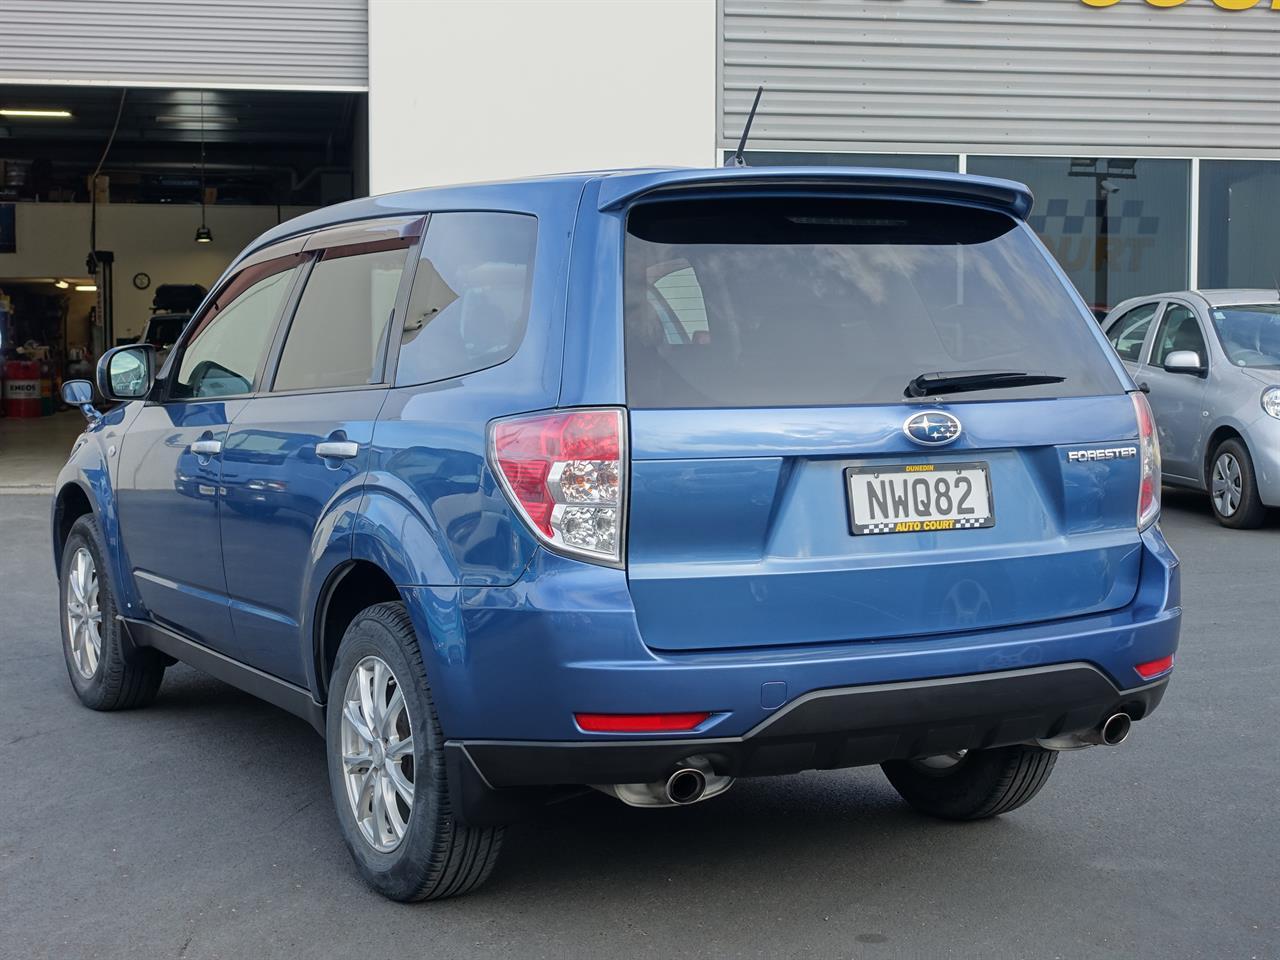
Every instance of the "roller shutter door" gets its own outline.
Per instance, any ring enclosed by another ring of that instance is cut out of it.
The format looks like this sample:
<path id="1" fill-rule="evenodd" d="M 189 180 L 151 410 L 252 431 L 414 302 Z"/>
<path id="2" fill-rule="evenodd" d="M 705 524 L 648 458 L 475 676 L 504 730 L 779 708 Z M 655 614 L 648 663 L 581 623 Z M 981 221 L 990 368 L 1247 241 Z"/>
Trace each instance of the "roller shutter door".
<path id="1" fill-rule="evenodd" d="M 0 0 L 0 82 L 178 86 L 365 90 L 368 83 L 367 0 Z"/>
<path id="2" fill-rule="evenodd" d="M 1247 11 L 1227 12 L 1204 0 L 1162 10 L 1139 0 L 1123 0 L 1101 9 L 1073 0 L 722 0 L 721 147 L 734 147 L 758 82 L 767 89 L 752 135 L 753 148 L 821 151 L 1062 154 L 1095 151 L 1108 156 L 1147 155 L 1280 157 L 1280 14 L 1265 0 Z"/>

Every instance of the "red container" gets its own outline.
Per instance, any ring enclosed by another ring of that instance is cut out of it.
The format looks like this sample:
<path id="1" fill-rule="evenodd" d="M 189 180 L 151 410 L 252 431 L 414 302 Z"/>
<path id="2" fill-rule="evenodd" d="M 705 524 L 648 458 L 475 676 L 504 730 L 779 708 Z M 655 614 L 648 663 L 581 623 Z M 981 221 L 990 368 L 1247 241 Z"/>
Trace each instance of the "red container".
<path id="1" fill-rule="evenodd" d="M 7 415 L 13 417 L 40 417 L 42 412 L 41 367 L 40 362 L 12 360 L 5 363 L 4 376 L 4 396 Z"/>

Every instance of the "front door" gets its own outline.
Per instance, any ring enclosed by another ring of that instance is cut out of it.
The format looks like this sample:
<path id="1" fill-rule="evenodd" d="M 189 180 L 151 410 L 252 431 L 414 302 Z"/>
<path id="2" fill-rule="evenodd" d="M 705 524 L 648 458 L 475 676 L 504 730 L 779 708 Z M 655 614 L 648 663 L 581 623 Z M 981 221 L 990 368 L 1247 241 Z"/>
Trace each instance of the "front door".
<path id="1" fill-rule="evenodd" d="M 1186 304 L 1171 300 L 1167 305 L 1152 343 L 1147 363 L 1139 370 L 1136 379 L 1146 382 L 1150 388 L 1149 399 L 1156 420 L 1165 474 L 1184 481 L 1199 482 L 1201 471 L 1196 455 L 1204 426 L 1203 397 L 1206 380 L 1195 373 L 1165 371 L 1164 364 L 1171 352 L 1187 350 L 1197 353 L 1203 364 L 1208 362 L 1206 342 L 1194 310 Z"/>
<path id="2" fill-rule="evenodd" d="M 352 521 L 360 505 L 374 424 L 387 394 L 383 378 L 387 336 L 409 247 L 414 239 L 400 221 L 384 221 L 375 226 L 347 228 L 309 240 L 308 247 L 330 242 L 318 251 L 286 332 L 276 339 L 278 359 L 266 385 L 233 420 L 223 452 L 221 539 L 237 659 L 290 682 L 306 685 L 310 650 L 309 613 L 328 574 L 351 556 Z"/>
<path id="3" fill-rule="evenodd" d="M 245 407 L 262 371 L 280 311 L 295 279 L 298 257 L 288 256 L 246 268 L 229 281 L 193 323 L 182 350 L 155 391 L 159 400 L 148 403 L 132 423 L 121 444 L 117 494 L 124 551 L 140 597 L 152 618 L 212 647 L 221 648 L 231 635 L 219 527 L 219 477 L 228 425 Z"/>

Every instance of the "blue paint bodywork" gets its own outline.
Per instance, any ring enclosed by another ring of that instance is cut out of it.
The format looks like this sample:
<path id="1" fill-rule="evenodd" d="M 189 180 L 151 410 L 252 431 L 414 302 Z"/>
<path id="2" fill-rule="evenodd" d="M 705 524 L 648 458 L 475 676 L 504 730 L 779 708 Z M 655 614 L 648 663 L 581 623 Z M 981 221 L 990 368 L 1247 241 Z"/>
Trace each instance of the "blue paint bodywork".
<path id="1" fill-rule="evenodd" d="M 585 740 L 573 712 L 711 711 L 714 715 L 695 733 L 743 734 L 771 712 L 813 689 L 968 674 L 1076 661 L 1094 663 L 1122 690 L 1141 684 L 1133 666 L 1174 652 L 1181 618 L 1177 561 L 1156 528 L 1135 529 L 1136 459 L 1067 464 L 1066 451 L 1136 442 L 1131 382 L 1077 296 L 1079 315 L 1060 322 L 1088 324 L 1117 374 L 1115 395 L 1081 399 L 952 403 L 943 407 L 965 423 L 962 439 L 940 451 L 923 451 L 905 438 L 900 425 L 918 406 L 716 410 L 640 410 L 629 413 L 631 495 L 626 569 L 598 566 L 545 551 L 508 504 L 486 460 L 486 427 L 496 417 L 566 406 L 626 404 L 622 322 L 622 249 L 628 205 L 712 194 L 816 193 L 941 199 L 1026 217 L 1031 194 L 1015 183 L 929 172 L 773 168 L 705 171 L 627 171 L 411 192 L 342 204 L 280 224 L 241 255 L 325 227 L 379 217 L 463 210 L 513 211 L 539 218 L 531 317 L 524 341 L 512 359 L 486 370 L 423 386 L 382 386 L 211 402 L 129 402 L 90 427 L 58 479 L 60 499 L 73 487 L 85 492 L 107 540 L 122 614 L 155 621 L 324 700 L 316 648 L 328 583 L 355 561 L 375 565 L 395 583 L 416 627 L 446 737 L 466 739 Z M 999 522 L 990 529 L 855 538 L 847 530 L 843 470 L 855 465 L 976 460 L 989 462 Z M 337 465 L 316 458 L 317 442 L 354 439 L 360 457 Z M 188 444 L 208 434 L 225 440 L 221 457 L 195 458 Z"/>

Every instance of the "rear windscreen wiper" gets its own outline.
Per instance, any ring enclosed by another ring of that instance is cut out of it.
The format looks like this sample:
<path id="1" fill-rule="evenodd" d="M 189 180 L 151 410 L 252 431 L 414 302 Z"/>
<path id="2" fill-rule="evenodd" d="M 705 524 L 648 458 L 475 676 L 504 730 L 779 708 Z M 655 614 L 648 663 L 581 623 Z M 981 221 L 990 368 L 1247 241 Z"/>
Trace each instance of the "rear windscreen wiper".
<path id="1" fill-rule="evenodd" d="M 980 371 L 935 372 L 921 374 L 909 382 L 903 396 L 916 398 L 942 393 L 961 392 L 1036 385 L 1063 382 L 1066 378 L 1039 372 L 1003 371 L 994 370 Z"/>

